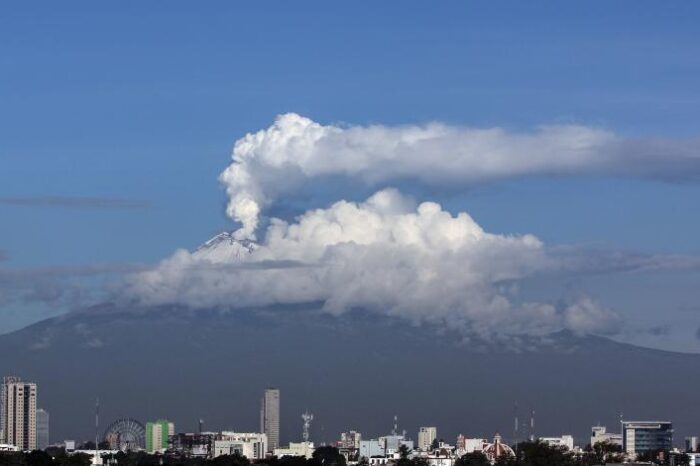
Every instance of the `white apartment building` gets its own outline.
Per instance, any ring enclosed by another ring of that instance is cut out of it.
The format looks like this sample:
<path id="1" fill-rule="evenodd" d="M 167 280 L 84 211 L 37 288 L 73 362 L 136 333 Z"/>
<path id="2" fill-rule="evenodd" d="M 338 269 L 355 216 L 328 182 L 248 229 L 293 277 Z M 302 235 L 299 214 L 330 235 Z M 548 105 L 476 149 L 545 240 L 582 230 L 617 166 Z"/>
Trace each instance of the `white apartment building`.
<path id="1" fill-rule="evenodd" d="M 228 455 L 239 454 L 246 457 L 251 460 L 264 459 L 268 448 L 268 439 L 266 434 L 262 433 L 246 433 L 226 432 L 220 434 L 214 442 L 213 449 L 213 456 L 216 457 L 224 455 Z"/>
<path id="2" fill-rule="evenodd" d="M 557 447 L 562 446 L 567 448 L 568 450 L 573 451 L 574 449 L 574 439 L 572 435 L 563 435 L 560 437 L 541 437 L 538 439 L 542 442 L 547 444 L 551 446 Z"/>

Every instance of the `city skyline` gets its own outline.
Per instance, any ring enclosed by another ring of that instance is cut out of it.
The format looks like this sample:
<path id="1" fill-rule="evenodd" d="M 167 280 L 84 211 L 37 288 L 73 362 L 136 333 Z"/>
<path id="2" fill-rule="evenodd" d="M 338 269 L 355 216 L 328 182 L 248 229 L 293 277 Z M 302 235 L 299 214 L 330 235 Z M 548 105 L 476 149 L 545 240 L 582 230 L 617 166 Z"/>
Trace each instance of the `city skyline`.
<path id="1" fill-rule="evenodd" d="M 32 441 L 13 433 L 14 443 L 3 437 L 0 440 L 14 446 L 18 441 L 31 450 L 38 447 L 41 427 L 45 430 L 44 442 L 48 447 L 48 412 L 42 408 L 36 409 L 37 387 L 36 383 L 26 382 L 16 376 L 5 376 L 3 380 L 2 416 L 3 426 L 18 424 L 12 418 L 29 419 L 34 418 L 34 422 L 27 430 L 31 432 L 35 448 L 29 448 Z M 280 417 L 280 389 L 268 387 L 264 390 L 260 405 L 260 433 L 266 435 L 265 444 L 269 446 L 267 452 L 272 452 L 283 444 L 279 437 Z M 673 432 L 670 421 L 649 421 L 627 420 L 620 412 L 619 431 L 609 430 L 599 424 L 591 427 L 591 445 L 597 441 L 618 443 L 622 446 L 628 441 L 626 431 L 631 429 L 662 428 Z M 167 448 L 168 438 L 175 435 L 175 423 L 164 419 L 142 423 L 144 434 L 142 448 L 149 452 Z M 493 433 L 513 444 L 523 441 L 538 439 L 553 441 L 559 438 L 540 435 L 535 426 L 535 409 L 531 409 L 526 423 L 521 424 L 516 402 L 516 410 L 513 418 L 515 427 L 512 432 L 500 435 L 508 430 L 500 429 Z M 434 426 L 429 427 L 421 426 L 415 429 L 415 448 L 423 450 L 432 448 L 433 443 L 446 441 L 438 433 L 438 427 Z M 362 430 L 348 430 L 336 434 L 338 444 L 349 442 L 359 447 Z M 399 416 L 394 414 L 392 430 L 387 430 L 385 436 L 410 440 L 414 437 L 406 436 L 408 432 L 399 428 Z M 288 442 L 313 440 L 305 437 L 309 431 L 305 416 L 314 419 L 306 410 L 300 417 L 304 434 L 286 441 Z M 235 432 L 229 427 L 218 426 L 213 429 L 202 430 L 203 421 L 199 418 L 197 433 L 218 432 Z M 102 440 L 108 441 L 110 428 L 123 420 L 138 422 L 136 418 L 128 417 L 109 424 Z M 23 411 L 18 412 L 10 401 L 16 399 L 14 405 L 22 406 Z M 685 436 L 683 441 L 687 443 L 691 439 L 697 439 L 697 436 Z M 101 426 L 96 418 L 96 426 L 99 435 Z M 460 432 L 456 437 L 458 441 L 464 436 Z M 273 438 L 276 443 L 272 446 L 268 438 Z M 25 403 L 24 392 L 30 393 Z M 580 437 L 575 440 L 579 443 L 586 437 Z M 39 412 L 45 417 L 39 422 Z M 326 444 L 326 440 L 321 439 L 321 444 Z M 20 392 L 23 396 L 16 396 L 16 392 Z M 9 413 L 4 406 L 10 406 Z M 2 429 L 3 436 L 8 430 Z M 250 432 L 244 429 L 237 432 Z M 375 436 L 381 437 L 375 432 Z M 32 409 L 36 412 L 31 414 Z"/>

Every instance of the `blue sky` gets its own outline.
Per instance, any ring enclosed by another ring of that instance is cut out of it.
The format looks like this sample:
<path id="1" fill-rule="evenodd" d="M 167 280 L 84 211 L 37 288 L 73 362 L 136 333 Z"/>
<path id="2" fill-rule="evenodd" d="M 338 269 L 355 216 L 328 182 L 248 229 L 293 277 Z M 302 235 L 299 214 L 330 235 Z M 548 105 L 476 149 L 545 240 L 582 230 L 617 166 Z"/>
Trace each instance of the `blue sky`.
<path id="1" fill-rule="evenodd" d="M 457 125 L 527 129 L 543 124 L 576 123 L 605 128 L 628 136 L 697 137 L 700 118 L 700 5 L 691 2 L 669 5 L 655 1 L 573 3 L 547 2 L 449 2 L 428 8 L 424 2 L 354 2 L 342 5 L 325 2 L 218 2 L 20 3 L 0 5 L 0 197 L 5 199 L 84 198 L 127 199 L 138 203 L 134 206 L 0 203 L 0 269 L 7 273 L 81 266 L 154 263 L 180 247 L 192 248 L 232 223 L 224 215 L 225 197 L 216 177 L 228 163 L 233 142 L 247 132 L 267 127 L 277 114 L 293 111 L 323 123 L 343 122 L 354 125 L 423 123 L 435 120 Z M 476 187 L 459 194 L 435 194 L 450 211 L 467 210 L 487 230 L 502 233 L 533 233 L 549 244 L 579 245 L 652 254 L 700 255 L 700 184 L 692 181 L 668 182 L 608 177 L 583 176 L 513 179 Z M 579 278 L 573 282 L 534 284 L 531 293 L 552 299 L 584 289 L 628 318 L 633 330 L 619 338 L 663 348 L 700 351 L 695 332 L 700 325 L 699 272 L 679 271 Z M 19 300 L 3 306 L 0 294 L 0 313 L 6 314 L 0 333 L 70 307 L 46 301 Z M 86 280 L 96 287 L 114 274 Z M 669 328 L 649 335 L 643 329 Z"/>

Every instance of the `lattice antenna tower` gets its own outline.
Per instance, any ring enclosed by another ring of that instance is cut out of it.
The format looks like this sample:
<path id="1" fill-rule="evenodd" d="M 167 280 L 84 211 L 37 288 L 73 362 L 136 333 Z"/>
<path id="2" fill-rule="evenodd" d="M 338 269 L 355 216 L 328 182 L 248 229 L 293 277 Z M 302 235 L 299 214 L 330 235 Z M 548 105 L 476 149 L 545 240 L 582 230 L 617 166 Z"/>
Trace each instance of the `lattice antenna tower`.
<path id="1" fill-rule="evenodd" d="M 309 413 L 307 411 L 301 415 L 301 417 L 303 421 L 303 441 L 308 443 L 309 439 L 309 432 L 311 423 L 313 419 L 313 414 Z"/>

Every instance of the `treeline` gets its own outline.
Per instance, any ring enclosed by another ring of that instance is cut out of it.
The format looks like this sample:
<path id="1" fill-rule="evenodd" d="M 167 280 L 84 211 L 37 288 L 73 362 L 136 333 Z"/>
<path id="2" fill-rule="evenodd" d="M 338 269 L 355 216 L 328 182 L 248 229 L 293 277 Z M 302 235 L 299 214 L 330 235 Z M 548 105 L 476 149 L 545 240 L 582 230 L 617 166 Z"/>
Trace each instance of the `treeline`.
<path id="1" fill-rule="evenodd" d="M 239 455 L 226 455 L 211 459 L 195 458 L 172 455 L 155 455 L 142 452 L 119 452 L 115 454 L 103 456 L 104 466 L 112 464 L 116 466 L 251 466 L 251 462 L 246 457 Z M 53 449 L 48 452 L 36 450 L 29 453 L 17 452 L 0 453 L 0 466 L 91 466 L 91 457 L 80 453 L 69 455 L 61 449 Z M 321 447 L 316 449 L 311 459 L 306 459 L 302 457 L 288 457 L 278 458 L 274 457 L 255 461 L 255 466 L 347 466 L 344 458 L 335 447 Z"/>
<path id="2" fill-rule="evenodd" d="M 168 455 L 153 455 L 142 452 L 123 452 L 102 457 L 106 466 L 253 466 L 321 466 L 347 466 L 344 456 L 334 447 L 324 446 L 315 450 L 313 457 L 308 460 L 302 457 L 269 458 L 252 462 L 245 457 L 238 455 L 226 455 L 211 459 L 196 458 Z M 598 444 L 593 448 L 578 454 L 573 454 L 564 447 L 556 447 L 537 441 L 520 443 L 515 447 L 516 456 L 502 456 L 496 460 L 495 466 L 587 466 L 622 463 L 624 459 L 619 447 L 612 445 Z M 62 449 L 48 452 L 34 451 L 30 453 L 0 453 L 0 466 L 91 466 L 90 456 L 82 454 L 67 455 Z M 467 454 L 456 460 L 455 466 L 492 466 L 486 456 L 479 452 Z M 394 461 L 394 466 L 428 466 L 427 460 L 419 457 L 411 457 L 407 449 L 401 449 L 400 458 Z M 653 462 L 662 466 L 671 466 L 671 455 L 667 452 L 653 452 L 643 456 L 642 460 Z M 682 454 L 676 454 L 672 464 L 676 466 L 688 466 L 689 456 Z M 357 466 L 368 466 L 367 458 L 361 458 Z"/>

